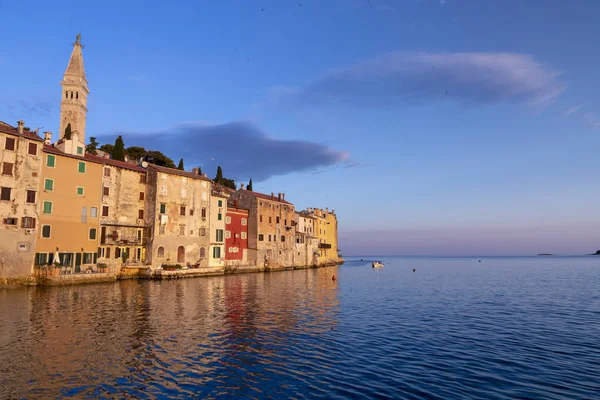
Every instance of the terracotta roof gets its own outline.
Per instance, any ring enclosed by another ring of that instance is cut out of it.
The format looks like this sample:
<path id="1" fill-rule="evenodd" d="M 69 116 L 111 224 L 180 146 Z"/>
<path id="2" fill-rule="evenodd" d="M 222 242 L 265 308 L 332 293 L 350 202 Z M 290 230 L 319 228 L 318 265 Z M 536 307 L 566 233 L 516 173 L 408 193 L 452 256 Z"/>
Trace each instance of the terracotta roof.
<path id="1" fill-rule="evenodd" d="M 240 189 L 240 191 L 242 191 L 254 196 L 258 198 L 261 198 L 266 200 L 275 201 L 287 204 L 293 205 L 293 203 L 291 203 L 285 200 L 279 200 L 277 196 L 275 194 L 274 198 L 271 198 L 271 196 L 262 193 Z"/>
<path id="2" fill-rule="evenodd" d="M 308 218 L 317 219 L 317 217 L 311 214 L 310 214 L 306 211 L 302 211 L 298 212 L 297 210 L 296 214 L 298 214 L 304 217 Z"/>
<path id="3" fill-rule="evenodd" d="M 20 133 L 19 133 L 18 129 L 2 121 L 0 121 L 0 132 L 10 134 L 17 136 L 22 137 L 29 139 L 34 140 L 41 142 L 43 142 L 43 138 L 42 138 L 32 131 L 24 130 L 22 134 Z"/>
<path id="4" fill-rule="evenodd" d="M 84 156 L 74 155 L 65 153 L 59 149 L 48 145 L 44 145 L 43 150 L 48 153 L 92 162 L 100 164 L 105 164 L 132 170 L 145 173 L 146 171 L 145 169 L 134 164 L 129 163 L 121 161 L 110 159 L 86 153 Z"/>
<path id="5" fill-rule="evenodd" d="M 177 175 L 194 179 L 204 180 L 207 181 L 212 182 L 212 179 L 196 174 L 192 172 L 183 171 L 178 169 L 160 166 L 153 164 L 149 164 L 148 168 L 152 168 L 160 172 L 168 174 Z"/>

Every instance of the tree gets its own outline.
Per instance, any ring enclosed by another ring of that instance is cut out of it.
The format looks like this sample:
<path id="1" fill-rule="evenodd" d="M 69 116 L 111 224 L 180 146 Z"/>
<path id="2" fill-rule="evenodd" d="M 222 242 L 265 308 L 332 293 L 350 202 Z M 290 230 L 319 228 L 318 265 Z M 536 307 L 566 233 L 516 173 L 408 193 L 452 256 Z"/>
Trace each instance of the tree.
<path id="1" fill-rule="evenodd" d="M 216 177 L 214 178 L 214 182 L 220 184 L 222 184 L 223 179 L 223 175 L 221 166 L 218 166 L 217 171 Z"/>
<path id="2" fill-rule="evenodd" d="M 201 167 L 198 167 L 198 175 L 202 175 L 202 171 Z"/>
<path id="3" fill-rule="evenodd" d="M 112 152 L 112 157 L 114 160 L 125 161 L 125 152 L 124 143 L 121 135 L 119 135 L 115 142 L 113 153 Z"/>
<path id="4" fill-rule="evenodd" d="M 223 178 L 222 181 L 222 185 L 231 189 L 236 190 L 236 185 L 234 180 L 233 179 Z"/>
<path id="5" fill-rule="evenodd" d="M 136 146 L 131 146 L 125 149 L 125 153 L 129 158 L 134 159 L 139 162 L 140 158 L 146 157 L 147 153 L 146 149 L 142 147 Z"/>
<path id="6" fill-rule="evenodd" d="M 253 191 L 252 186 L 252 178 L 250 178 L 247 188 L 248 191 Z"/>
<path id="7" fill-rule="evenodd" d="M 99 147 L 99 150 L 104 152 L 110 155 L 112 155 L 114 149 L 114 145 L 110 144 L 103 144 L 103 145 Z"/>
<path id="8" fill-rule="evenodd" d="M 182 170 L 184 170 L 184 165 L 183 158 L 181 158 L 177 167 L 177 169 Z"/>
<path id="9" fill-rule="evenodd" d="M 71 140 L 72 132 L 71 124 L 69 122 L 65 129 L 64 136 L 65 139 L 67 140 Z"/>
<path id="10" fill-rule="evenodd" d="M 93 155 L 97 155 L 97 148 L 99 144 L 96 139 L 95 137 L 90 137 L 90 141 L 88 145 L 87 145 L 85 149 L 86 153 L 92 154 Z"/>
<path id="11" fill-rule="evenodd" d="M 150 162 L 156 165 L 162 166 L 170 168 L 176 168 L 176 167 L 172 159 L 169 158 L 159 151 L 151 151 L 151 150 L 147 152 L 148 162 Z"/>

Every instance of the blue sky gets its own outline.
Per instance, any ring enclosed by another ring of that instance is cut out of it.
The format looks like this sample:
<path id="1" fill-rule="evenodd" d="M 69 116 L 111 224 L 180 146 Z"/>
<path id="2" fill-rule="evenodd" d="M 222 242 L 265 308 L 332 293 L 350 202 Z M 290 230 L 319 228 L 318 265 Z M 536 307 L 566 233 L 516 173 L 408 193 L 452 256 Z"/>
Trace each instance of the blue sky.
<path id="1" fill-rule="evenodd" d="M 199 165 L 212 176 L 220 163 L 226 175 L 246 182 L 252 175 L 256 191 L 283 193 L 299 207 L 327 207 L 335 209 L 340 221 L 340 246 L 344 254 L 518 255 L 539 253 L 580 254 L 600 249 L 600 217 L 596 206 L 600 201 L 600 190 L 596 184 L 600 126 L 599 74 L 600 54 L 595 50 L 600 32 L 595 20 L 600 11 L 598 2 L 530 1 L 402 0 L 197 1 L 157 2 L 152 1 L 52 2 L 0 0 L 4 36 L 0 46 L 0 119 L 10 123 L 23 118 L 27 125 L 58 133 L 60 84 L 76 33 L 82 32 L 89 90 L 87 137 L 96 136 L 101 143 L 112 142 L 121 133 L 128 145 L 159 148 L 177 162 L 183 156 L 187 169 Z"/>

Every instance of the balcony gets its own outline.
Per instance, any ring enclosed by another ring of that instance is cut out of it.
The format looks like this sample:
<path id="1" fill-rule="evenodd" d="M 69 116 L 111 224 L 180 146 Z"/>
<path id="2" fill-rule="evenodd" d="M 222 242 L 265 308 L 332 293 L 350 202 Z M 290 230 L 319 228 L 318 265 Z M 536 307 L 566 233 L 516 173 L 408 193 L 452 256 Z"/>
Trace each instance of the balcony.
<path id="1" fill-rule="evenodd" d="M 319 243 L 319 246 L 317 246 L 321 249 L 330 249 L 332 248 L 331 244 L 325 243 Z"/>

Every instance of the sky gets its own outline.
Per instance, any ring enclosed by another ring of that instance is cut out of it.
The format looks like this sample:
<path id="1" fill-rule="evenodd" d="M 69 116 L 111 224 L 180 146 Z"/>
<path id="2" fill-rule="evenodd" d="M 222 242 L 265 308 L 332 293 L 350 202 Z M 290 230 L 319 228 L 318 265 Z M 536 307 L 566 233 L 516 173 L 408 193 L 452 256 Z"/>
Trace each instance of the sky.
<path id="1" fill-rule="evenodd" d="M 220 164 L 226 176 L 247 183 L 251 176 L 255 191 L 282 193 L 299 209 L 314 207 L 334 209 L 339 219 L 340 249 L 343 255 L 486 255 L 585 254 L 600 249 L 600 187 L 596 184 L 600 126 L 600 109 L 597 40 L 600 35 L 600 1 L 501 0 L 339 0 L 99 1 L 38 1 L 0 0 L 3 34 L 0 43 L 0 119 L 14 125 L 21 118 L 31 127 L 58 133 L 62 77 L 77 33 L 81 32 L 89 90 L 86 140 L 93 136 L 101 143 L 111 143 L 122 134 L 126 146 L 137 145 L 162 151 L 176 162 L 183 157 L 186 169 L 199 166 L 212 177 Z"/>

